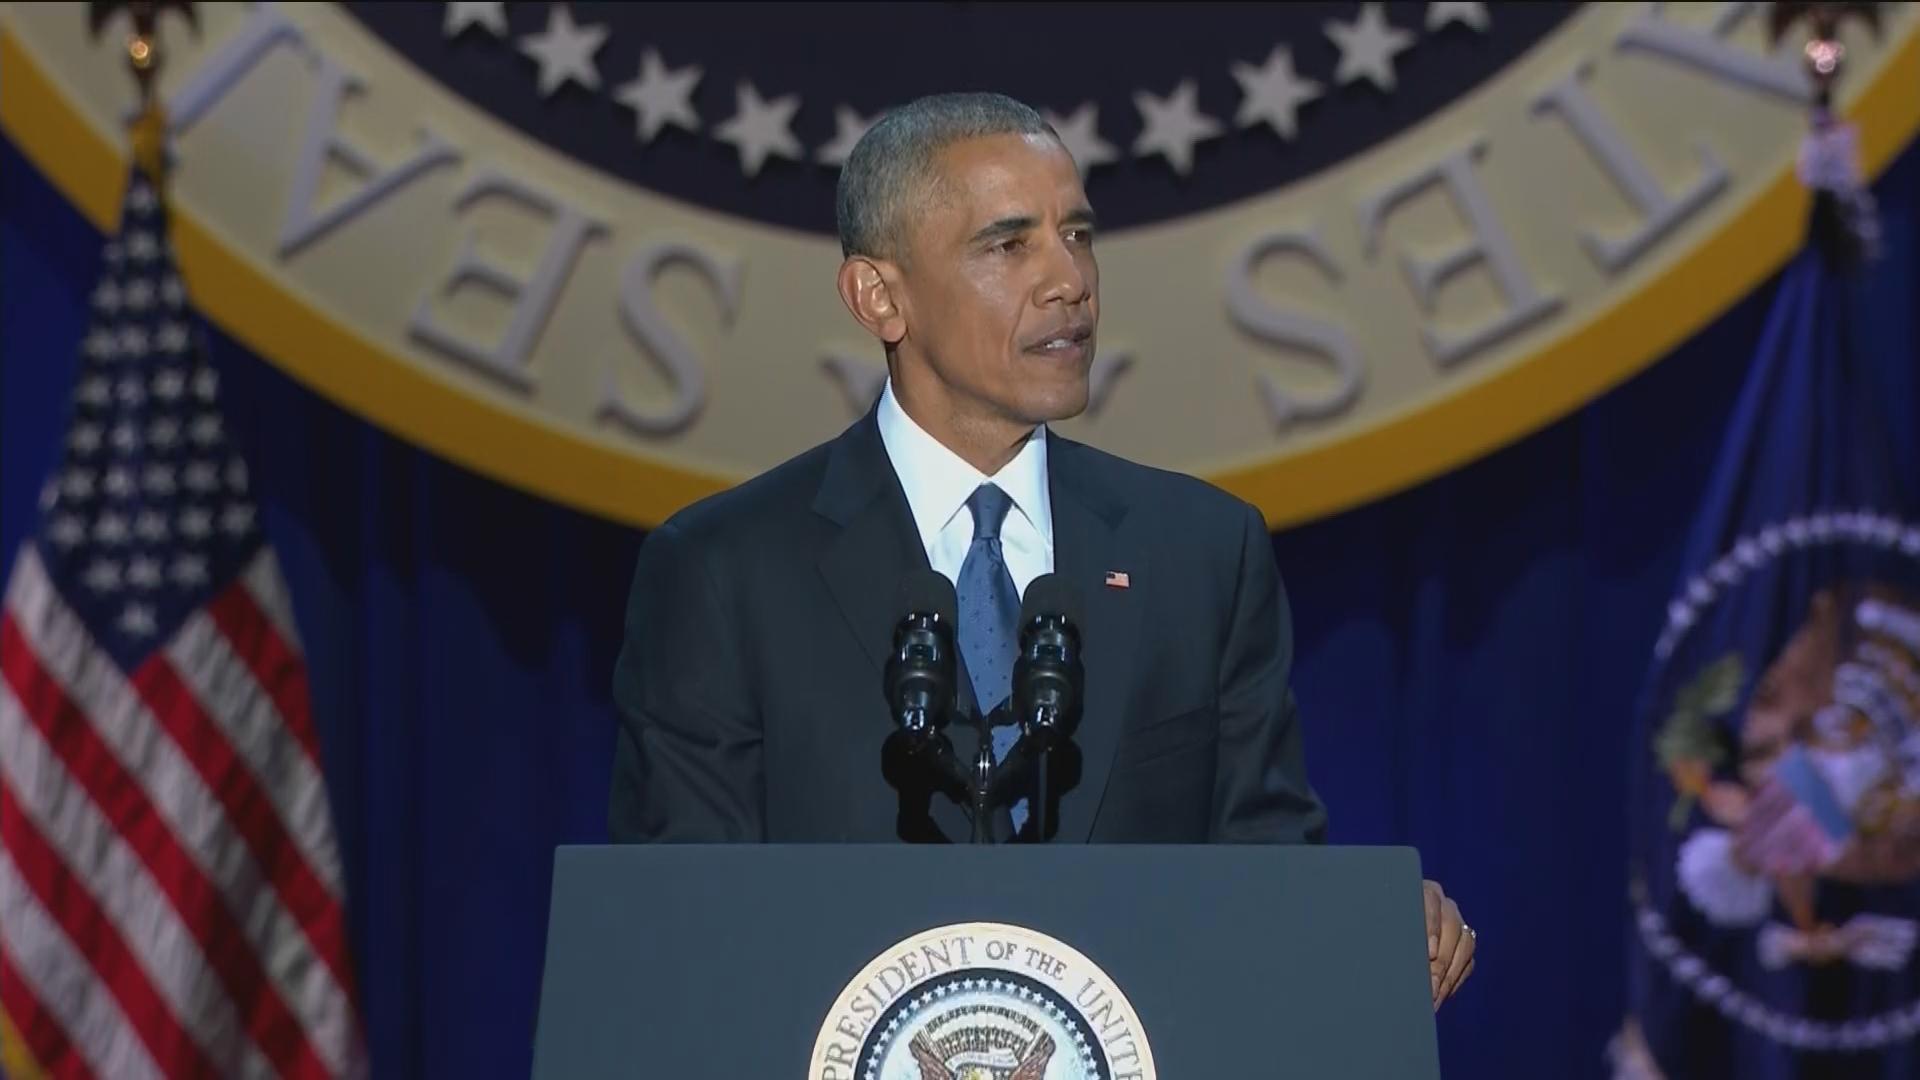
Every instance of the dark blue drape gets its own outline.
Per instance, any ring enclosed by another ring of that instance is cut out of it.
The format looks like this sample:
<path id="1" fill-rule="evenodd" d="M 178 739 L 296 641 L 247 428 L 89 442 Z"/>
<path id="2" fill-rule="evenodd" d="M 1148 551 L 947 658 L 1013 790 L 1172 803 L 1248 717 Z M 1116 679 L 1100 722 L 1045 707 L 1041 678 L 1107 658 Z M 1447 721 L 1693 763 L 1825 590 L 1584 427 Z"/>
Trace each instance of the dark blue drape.
<path id="1" fill-rule="evenodd" d="M 1602 1076 L 1604 1046 L 1626 1009 L 1628 778 L 1634 702 L 1725 423 L 1777 286 L 1770 282 L 1641 377 L 1527 440 L 1411 492 L 1275 537 L 1301 640 L 1296 681 L 1307 722 L 1310 774 L 1330 805 L 1336 843 L 1414 843 L 1481 933 L 1481 968 L 1439 1023 L 1448 1076 Z M 297 604 L 352 899 L 351 919 L 378 1076 L 524 1076 L 528 1068 L 553 845 L 602 839 L 613 724 L 608 685 L 638 533 L 480 480 L 341 412 L 216 333 L 213 355 Z M 0 547 L 12 558 L 57 441 L 101 239 L 10 146 L 0 146 L 0 428 L 4 433 Z M 1912 297 L 1920 154 L 1910 150 L 1880 186 L 1893 268 Z M 1914 364 L 1912 305 L 1875 315 L 1891 363 Z"/>

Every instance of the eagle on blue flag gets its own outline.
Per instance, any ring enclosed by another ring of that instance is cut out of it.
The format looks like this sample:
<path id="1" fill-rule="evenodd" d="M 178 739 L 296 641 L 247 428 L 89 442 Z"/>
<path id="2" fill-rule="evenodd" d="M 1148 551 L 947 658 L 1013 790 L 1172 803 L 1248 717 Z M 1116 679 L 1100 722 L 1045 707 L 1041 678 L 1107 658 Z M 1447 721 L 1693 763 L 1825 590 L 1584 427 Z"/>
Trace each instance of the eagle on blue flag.
<path id="1" fill-rule="evenodd" d="M 1610 1049 L 1615 1080 L 1905 1078 L 1920 1075 L 1920 459 L 1920 388 L 1909 334 L 1871 332 L 1912 303 L 1897 294 L 1906 274 L 1878 275 L 1861 253 L 1872 251 L 1873 207 L 1848 174 L 1851 133 L 1817 114 L 1800 173 L 1816 191 L 1813 238 L 1784 274 L 1688 541 L 1683 569 L 1643 685 L 1634 745 L 1629 1019 Z M 1822 242 L 1839 221 L 1866 243 Z M 1822 215 L 1819 207 L 1843 202 L 1857 212 Z"/>

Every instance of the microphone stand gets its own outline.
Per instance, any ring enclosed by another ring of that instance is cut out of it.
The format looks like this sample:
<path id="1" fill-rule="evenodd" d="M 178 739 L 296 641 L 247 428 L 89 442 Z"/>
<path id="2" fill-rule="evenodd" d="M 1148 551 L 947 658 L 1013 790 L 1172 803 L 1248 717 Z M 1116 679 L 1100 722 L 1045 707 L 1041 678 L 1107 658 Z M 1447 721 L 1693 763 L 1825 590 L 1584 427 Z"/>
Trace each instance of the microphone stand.
<path id="1" fill-rule="evenodd" d="M 974 843 L 992 843 L 986 824 L 993 812 L 1010 806 L 1024 796 L 1031 798 L 1034 804 L 1029 816 L 1036 842 L 1045 842 L 1050 821 L 1048 771 L 1050 751 L 1059 740 L 1071 738 L 1058 730 L 1054 710 L 1042 706 L 998 763 L 992 761 L 989 733 L 981 734 L 981 750 L 976 757 L 970 790 L 974 821 Z"/>
<path id="2" fill-rule="evenodd" d="M 991 733 L 985 717 L 978 717 L 979 745 L 977 750 L 970 789 L 972 819 L 971 842 L 975 844 L 992 844 L 991 816 L 994 807 L 989 795 L 996 769 L 992 754 Z"/>
<path id="3" fill-rule="evenodd" d="M 1033 834 L 1037 842 L 1046 843 L 1048 820 L 1048 778 L 1049 750 L 1044 741 L 1037 755 L 1034 803 L 1030 817 L 1034 828 Z"/>

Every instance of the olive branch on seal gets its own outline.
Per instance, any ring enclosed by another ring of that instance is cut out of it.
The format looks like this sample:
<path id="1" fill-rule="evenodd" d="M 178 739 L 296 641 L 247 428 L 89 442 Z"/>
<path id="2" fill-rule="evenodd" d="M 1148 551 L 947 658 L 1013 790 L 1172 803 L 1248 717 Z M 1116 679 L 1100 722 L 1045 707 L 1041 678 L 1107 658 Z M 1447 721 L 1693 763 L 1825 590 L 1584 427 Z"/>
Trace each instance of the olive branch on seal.
<path id="1" fill-rule="evenodd" d="M 1746 668 L 1738 653 L 1730 653 L 1710 663 L 1676 692 L 1671 709 L 1652 743 L 1659 762 L 1673 780 L 1678 794 L 1668 818 L 1669 827 L 1676 832 L 1682 831 L 1698 797 L 1705 791 L 1713 770 L 1727 761 L 1728 750 L 1715 722 L 1737 706 Z"/>

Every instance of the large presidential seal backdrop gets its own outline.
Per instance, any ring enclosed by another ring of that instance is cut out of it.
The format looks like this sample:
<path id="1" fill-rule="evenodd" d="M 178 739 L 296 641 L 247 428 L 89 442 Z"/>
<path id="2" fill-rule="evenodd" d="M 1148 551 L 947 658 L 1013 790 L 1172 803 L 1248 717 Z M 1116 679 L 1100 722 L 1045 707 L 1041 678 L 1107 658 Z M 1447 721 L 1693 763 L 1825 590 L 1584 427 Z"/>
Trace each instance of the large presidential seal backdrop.
<path id="1" fill-rule="evenodd" d="M 1092 410 L 1064 431 L 1135 459 L 1203 475 L 1256 502 L 1276 527 L 1343 509 L 1436 475 L 1542 426 L 1647 365 L 1777 268 L 1796 245 L 1806 197 L 1792 170 L 1810 92 L 1792 43 L 1772 49 L 1756 5 L 1597 5 L 1541 11 L 1459 3 L 1412 9 L 1366 4 L 1352 13 L 1249 11 L 1247 33 L 1275 38 L 1260 64 L 1196 48 L 1155 54 L 1150 72 L 1073 53 L 1085 94 L 1033 101 L 1053 115 L 1084 167 L 1090 198 L 1114 224 L 1100 242 L 1104 312 Z M 884 371 L 831 292 L 839 249 L 827 231 L 833 165 L 888 101 L 848 101 L 838 85 L 787 85 L 753 68 L 793 72 L 793 53 L 856 47 L 794 26 L 766 45 L 630 17 L 616 7 L 511 5 L 511 22 L 485 5 L 260 5 L 204 5 L 197 31 L 166 19 L 163 91 L 177 135 L 177 248 L 191 291 L 222 329 L 329 398 L 458 463 L 554 500 L 643 526 L 832 435 L 867 407 Z M 0 123 L 36 164 L 103 226 L 116 214 L 131 93 L 111 34 L 97 40 L 66 5 L 7 5 L 0 29 Z M 1839 104 L 1861 124 L 1863 166 L 1877 171 L 1920 123 L 1920 19 L 1899 4 L 1877 37 L 1849 26 L 1850 73 Z M 1477 82 L 1426 80 L 1423 58 L 1478 48 L 1487 62 Z M 603 153 L 539 134 L 544 121 L 589 140 L 624 140 Z M 1350 138 L 1377 112 L 1380 139 Z M 1279 37 L 1260 19 L 1301 21 Z"/>

